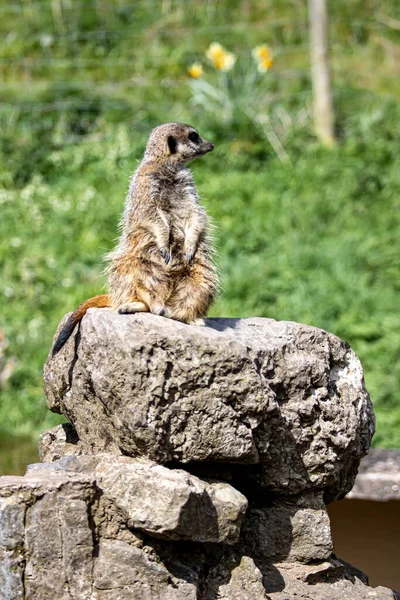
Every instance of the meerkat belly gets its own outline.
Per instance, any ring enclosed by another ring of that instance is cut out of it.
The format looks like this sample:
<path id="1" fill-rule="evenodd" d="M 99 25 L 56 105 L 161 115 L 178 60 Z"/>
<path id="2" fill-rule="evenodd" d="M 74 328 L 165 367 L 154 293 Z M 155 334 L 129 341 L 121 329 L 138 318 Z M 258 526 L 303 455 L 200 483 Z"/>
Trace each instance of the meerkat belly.
<path id="1" fill-rule="evenodd" d="M 176 253 L 183 253 L 184 249 L 185 239 L 185 227 L 184 222 L 180 224 L 173 224 L 171 228 L 171 233 L 170 237 L 171 245 L 171 251 Z"/>
<path id="2" fill-rule="evenodd" d="M 184 259 L 189 236 L 193 228 L 200 229 L 201 225 L 194 215 L 181 215 L 179 219 L 177 219 L 172 223 L 170 239 L 171 245 L 171 253 L 174 258 L 181 263 Z"/>
<path id="3" fill-rule="evenodd" d="M 202 229 L 204 226 L 202 219 L 202 211 L 198 204 L 196 198 L 193 194 L 193 187 L 183 185 L 178 187 L 174 196 L 169 216 L 169 221 L 171 236 L 171 243 L 175 245 L 176 249 L 183 248 L 188 236 L 190 230 L 196 229 Z"/>

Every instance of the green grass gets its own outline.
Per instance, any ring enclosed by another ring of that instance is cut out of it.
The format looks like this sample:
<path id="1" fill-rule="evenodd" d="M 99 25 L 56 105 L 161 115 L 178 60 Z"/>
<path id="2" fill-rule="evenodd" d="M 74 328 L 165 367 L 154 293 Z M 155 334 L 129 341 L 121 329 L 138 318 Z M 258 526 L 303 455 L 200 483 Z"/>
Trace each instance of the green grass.
<path id="1" fill-rule="evenodd" d="M 306 6 L 273 2 L 267 15 L 263 2 L 249 2 L 246 17 L 236 8 L 227 15 L 227 1 L 208 5 L 171 1 L 172 9 L 162 13 L 162 2 L 153 10 L 141 2 L 133 15 L 125 2 L 86 3 L 74 0 L 70 4 L 44 1 L 40 12 L 35 2 L 13 3 L 13 11 L 2 1 L 0 57 L 16 60 L 0 64 L 3 83 L 0 96 L 0 324 L 9 343 L 5 358 L 17 357 L 17 365 L 0 392 L 0 435 L 30 439 L 61 420 L 46 409 L 40 373 L 59 319 L 84 299 L 102 291 L 104 285 L 102 256 L 112 248 L 129 178 L 142 154 L 149 129 L 160 122 L 179 120 L 195 124 L 203 135 L 217 143 L 214 153 L 192 164 L 201 197 L 215 223 L 223 290 L 210 315 L 241 316 L 255 315 L 298 321 L 321 327 L 349 341 L 364 365 L 366 381 L 377 414 L 376 446 L 400 448 L 400 260 L 398 250 L 400 218 L 400 110 L 398 106 L 399 83 L 393 76 L 392 57 L 398 50 L 398 36 L 375 19 L 378 12 L 395 15 L 395 3 L 339 3 L 343 10 L 333 7 L 332 33 L 336 79 L 335 96 L 339 141 L 333 150 L 323 150 L 315 140 L 309 118 L 309 82 L 307 55 L 304 51 L 285 53 L 284 49 L 306 42 L 306 26 L 299 26 Z M 275 93 L 286 93 L 270 107 L 291 163 L 281 164 L 257 126 L 238 115 L 228 128 L 215 116 L 191 104 L 185 68 L 216 38 L 239 54 L 265 40 L 265 29 L 255 25 L 267 17 L 273 19 L 295 19 L 293 23 L 269 25 L 267 42 L 280 47 L 275 69 L 265 86 Z M 305 69 L 306 74 L 290 80 L 278 74 L 288 68 Z M 52 45 L 44 48 L 42 35 L 53 35 Z M 30 56 L 31 66 L 21 66 L 20 56 Z M 63 7 L 62 18 L 53 11 L 59 3 Z M 278 121 L 283 108 L 290 121 Z M 33 61 L 47 56 L 47 62 Z M 191 28 L 191 36 L 181 33 Z"/>

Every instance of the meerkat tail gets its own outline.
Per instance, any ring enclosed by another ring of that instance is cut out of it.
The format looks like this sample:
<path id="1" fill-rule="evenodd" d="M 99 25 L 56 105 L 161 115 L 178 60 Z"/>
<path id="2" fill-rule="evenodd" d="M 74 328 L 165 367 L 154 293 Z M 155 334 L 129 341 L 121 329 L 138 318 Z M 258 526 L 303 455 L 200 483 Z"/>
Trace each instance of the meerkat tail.
<path id="1" fill-rule="evenodd" d="M 81 320 L 89 308 L 104 308 L 109 307 L 111 303 L 108 294 L 101 294 L 103 295 L 98 295 L 85 301 L 76 308 L 61 331 L 53 347 L 52 354 L 54 356 L 59 352 L 72 334 L 75 327 Z"/>

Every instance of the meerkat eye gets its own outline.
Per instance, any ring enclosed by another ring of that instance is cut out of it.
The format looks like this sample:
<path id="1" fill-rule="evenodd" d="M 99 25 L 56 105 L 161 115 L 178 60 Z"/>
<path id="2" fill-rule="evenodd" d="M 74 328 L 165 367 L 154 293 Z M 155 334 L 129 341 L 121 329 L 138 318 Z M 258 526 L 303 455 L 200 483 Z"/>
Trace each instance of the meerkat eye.
<path id="1" fill-rule="evenodd" d="M 200 139 L 199 134 L 198 136 L 197 132 L 191 132 L 188 137 L 190 141 L 191 141 L 197 144 L 198 142 L 199 144 Z"/>

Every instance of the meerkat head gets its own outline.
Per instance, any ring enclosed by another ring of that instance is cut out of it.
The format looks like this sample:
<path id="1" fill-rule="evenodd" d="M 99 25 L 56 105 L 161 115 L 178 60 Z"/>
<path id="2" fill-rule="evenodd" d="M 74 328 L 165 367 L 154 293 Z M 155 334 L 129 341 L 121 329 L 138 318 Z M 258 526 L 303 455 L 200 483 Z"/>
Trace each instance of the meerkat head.
<path id="1" fill-rule="evenodd" d="M 156 158 L 160 160 L 164 159 L 169 162 L 177 164 L 184 164 L 213 150 L 215 145 L 201 137 L 195 129 L 190 125 L 179 123 L 168 123 L 159 126 L 152 130 L 147 143 L 145 155 L 146 158 Z"/>

